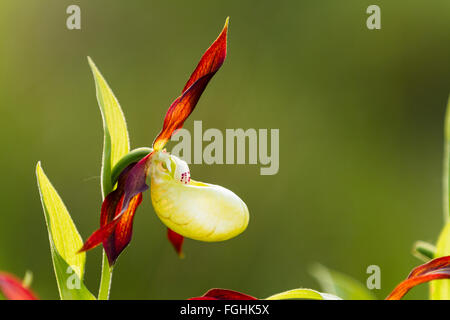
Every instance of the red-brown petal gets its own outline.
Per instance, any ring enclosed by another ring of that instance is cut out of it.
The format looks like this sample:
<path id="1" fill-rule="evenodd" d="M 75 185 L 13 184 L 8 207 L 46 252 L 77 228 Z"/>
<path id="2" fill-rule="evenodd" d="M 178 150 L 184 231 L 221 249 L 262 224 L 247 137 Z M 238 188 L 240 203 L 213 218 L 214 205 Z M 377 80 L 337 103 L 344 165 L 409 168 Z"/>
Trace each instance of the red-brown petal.
<path id="1" fill-rule="evenodd" d="M 179 129 L 183 126 L 184 122 L 194 109 L 201 95 L 209 82 L 214 75 L 220 68 L 226 57 L 227 36 L 228 24 L 228 18 L 221 33 L 211 46 L 206 51 L 182 91 L 182 94 L 172 103 L 167 112 L 164 121 L 163 128 L 153 143 L 154 150 L 161 150 L 165 145 L 175 131 Z"/>
<path id="2" fill-rule="evenodd" d="M 220 68 L 224 61 L 226 57 L 227 43 L 227 39 L 228 23 L 229 19 L 227 18 L 225 25 L 222 31 L 217 38 L 213 43 L 206 51 L 201 58 L 196 68 L 183 88 L 182 93 L 186 91 L 193 83 L 202 77 L 210 73 L 216 72 Z"/>
<path id="3" fill-rule="evenodd" d="M 122 195 L 120 200 L 115 208 L 117 213 L 116 217 L 112 221 L 107 221 L 104 217 L 109 208 L 113 208 L 111 204 L 116 204 L 115 198 L 119 193 L 111 193 L 106 199 L 102 206 L 102 220 L 105 224 L 97 230 L 88 238 L 79 252 L 87 251 L 94 248 L 100 244 L 103 243 L 110 265 L 114 265 L 120 253 L 124 250 L 131 240 L 134 216 L 138 206 L 142 203 L 142 193 L 140 193 L 134 197 L 129 202 L 128 208 L 124 211 L 121 212 L 124 195 Z"/>
<path id="4" fill-rule="evenodd" d="M 201 297 L 197 297 L 188 299 L 189 300 L 258 300 L 258 299 L 252 296 L 235 291 L 226 289 L 211 289 Z"/>
<path id="5" fill-rule="evenodd" d="M 80 251 L 81 252 L 89 250 L 103 243 L 110 265 L 113 265 L 122 251 L 124 250 L 131 240 L 134 215 L 138 207 L 142 201 L 142 194 L 148 187 L 145 183 L 150 160 L 152 153 L 136 163 L 129 165 L 120 175 L 118 181 L 117 188 L 107 196 L 102 204 L 100 222 L 101 227 L 90 236 L 86 241 Z"/>
<path id="6" fill-rule="evenodd" d="M 128 245 L 131 240 L 133 228 L 133 223 L 134 217 L 137 207 L 141 204 L 142 200 L 142 193 L 139 193 L 137 196 L 133 197 L 129 204 L 128 208 L 122 215 L 118 221 L 112 233 L 103 243 L 108 259 L 110 265 L 114 265 L 117 259 L 120 254 Z"/>
<path id="7" fill-rule="evenodd" d="M 120 217 L 117 219 L 115 219 L 107 224 L 101 227 L 97 230 L 92 233 L 90 237 L 86 240 L 82 247 L 78 252 L 82 252 L 90 250 L 96 247 L 107 239 L 113 232 L 116 226 L 120 219 Z"/>
<path id="8" fill-rule="evenodd" d="M 124 197 L 122 211 L 123 211 L 128 207 L 130 200 L 140 193 L 142 193 L 150 187 L 146 184 L 146 180 L 152 156 L 153 156 L 154 152 L 153 151 L 134 165 L 127 173 L 123 180 L 123 184 L 120 180 L 118 183 L 118 188 L 123 188 L 124 193 Z"/>
<path id="9" fill-rule="evenodd" d="M 122 186 L 125 181 L 124 177 L 126 174 L 127 169 L 126 168 L 119 178 L 118 186 L 115 190 L 106 196 L 102 204 L 101 210 L 100 223 L 100 228 L 92 233 L 92 234 L 85 242 L 83 246 L 79 251 L 80 252 L 91 250 L 100 244 L 106 241 L 113 233 L 116 227 L 120 220 L 124 197 L 124 191 Z"/>
<path id="10" fill-rule="evenodd" d="M 385 300 L 400 300 L 409 290 L 418 285 L 427 282 L 434 280 L 445 279 L 450 279 L 450 256 L 445 256 L 447 257 L 436 258 L 425 264 L 419 266 L 412 270 L 410 274 L 407 279 L 400 283 L 391 293 Z"/>
<path id="11" fill-rule="evenodd" d="M 170 241 L 180 258 L 183 258 L 184 256 L 182 249 L 183 244 L 184 240 L 184 237 L 174 231 L 169 228 L 167 230 L 167 236 L 169 241 Z"/>
<path id="12" fill-rule="evenodd" d="M 444 256 L 446 257 L 442 257 L 434 259 L 426 263 L 415 268 L 414 268 L 408 276 L 408 278 L 416 277 L 430 272 L 433 270 L 441 270 L 446 268 L 450 268 L 450 256 Z"/>
<path id="13" fill-rule="evenodd" d="M 22 282 L 14 276 L 0 271 L 0 291 L 2 292 L 6 299 L 11 300 L 36 300 L 38 299 L 34 293 L 29 289 L 23 286 Z"/>

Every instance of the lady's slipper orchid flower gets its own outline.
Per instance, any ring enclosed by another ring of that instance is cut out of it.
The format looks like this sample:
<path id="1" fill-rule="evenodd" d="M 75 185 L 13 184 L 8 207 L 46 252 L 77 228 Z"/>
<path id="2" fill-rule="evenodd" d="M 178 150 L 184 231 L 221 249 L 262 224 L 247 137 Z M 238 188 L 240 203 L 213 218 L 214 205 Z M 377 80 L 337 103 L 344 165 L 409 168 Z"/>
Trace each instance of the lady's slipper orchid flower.
<path id="1" fill-rule="evenodd" d="M 8 273 L 0 272 L 0 291 L 6 299 L 11 300 L 37 300 L 36 296 L 30 289 L 23 285 L 22 281 L 14 276 Z"/>
<path id="2" fill-rule="evenodd" d="M 151 177 L 151 197 L 153 206 L 159 218 L 168 228 L 168 237 L 180 256 L 184 237 L 202 241 L 223 241 L 236 236 L 245 230 L 248 224 L 249 216 L 246 204 L 233 192 L 220 186 L 191 180 L 188 164 L 167 152 L 164 147 L 175 131 L 181 128 L 184 122 L 194 109 L 200 97 L 210 80 L 225 61 L 226 53 L 228 18 L 224 27 L 218 37 L 205 53 L 183 89 L 181 94 L 170 106 L 165 117 L 162 130 L 154 141 L 152 151 L 137 162 L 129 165 L 119 176 L 116 189 L 105 198 L 101 211 L 101 227 L 90 236 L 80 251 L 85 251 L 103 243 L 110 265 L 114 264 L 119 255 L 131 240 L 133 219 L 136 210 L 142 200 L 142 193 L 149 188 L 146 183 L 147 176 Z"/>

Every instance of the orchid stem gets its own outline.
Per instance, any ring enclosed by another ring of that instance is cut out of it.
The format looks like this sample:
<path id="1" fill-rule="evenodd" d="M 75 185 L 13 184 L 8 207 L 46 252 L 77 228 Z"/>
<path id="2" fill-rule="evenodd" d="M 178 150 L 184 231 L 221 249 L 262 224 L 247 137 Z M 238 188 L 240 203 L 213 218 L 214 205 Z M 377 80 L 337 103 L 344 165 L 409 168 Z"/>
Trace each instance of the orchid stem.
<path id="1" fill-rule="evenodd" d="M 106 252 L 103 248 L 102 253 L 103 258 L 102 259 L 101 276 L 98 296 L 97 299 L 100 300 L 108 300 L 109 298 L 110 291 L 113 273 L 113 268 L 109 264 L 108 258 L 107 257 Z M 113 187 L 110 183 L 105 183 L 108 180 L 102 179 L 102 189 L 103 201 L 107 195 L 112 191 Z"/>
<path id="2" fill-rule="evenodd" d="M 112 278 L 113 272 L 113 268 L 109 266 L 109 264 L 107 256 L 104 250 L 103 251 L 102 269 L 101 276 L 100 285 L 98 297 L 98 300 L 108 300 L 109 296 Z"/>

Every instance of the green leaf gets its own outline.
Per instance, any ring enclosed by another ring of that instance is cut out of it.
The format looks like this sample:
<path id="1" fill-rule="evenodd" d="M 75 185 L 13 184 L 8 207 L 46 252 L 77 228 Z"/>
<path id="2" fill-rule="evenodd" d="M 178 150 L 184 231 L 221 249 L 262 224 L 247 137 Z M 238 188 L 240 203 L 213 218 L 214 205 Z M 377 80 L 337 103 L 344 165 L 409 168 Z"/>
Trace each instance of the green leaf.
<path id="1" fill-rule="evenodd" d="M 117 99 L 107 83 L 90 57 L 88 57 L 89 64 L 93 73 L 96 87 L 96 93 L 98 102 L 102 116 L 104 129 L 104 143 L 102 165 L 102 191 L 104 197 L 114 189 L 111 181 L 111 173 L 112 169 L 119 160 L 129 152 L 129 140 L 125 118 L 121 108 Z"/>
<path id="2" fill-rule="evenodd" d="M 310 289 L 300 288 L 302 289 L 295 289 L 276 294 L 269 297 L 264 300 L 280 300 L 301 299 L 325 300 L 341 300 L 341 298 L 331 294 L 323 293 Z"/>
<path id="3" fill-rule="evenodd" d="M 311 273 L 316 279 L 320 284 L 323 291 L 328 292 L 332 294 L 340 297 L 345 300 L 372 300 L 376 299 L 374 295 L 360 282 L 346 275 L 329 269 L 319 264 L 317 264 L 312 268 Z"/>
<path id="4" fill-rule="evenodd" d="M 45 174 L 39 161 L 36 168 L 37 181 L 49 236 L 52 259 L 60 296 L 64 300 L 80 300 L 95 299 L 82 282 L 84 272 L 86 256 L 84 252 L 79 254 L 76 252 L 82 247 L 83 242 L 64 204 L 53 186 Z"/>
<path id="5" fill-rule="evenodd" d="M 440 280 L 438 281 L 434 281 L 430 282 L 430 300 L 450 300 L 450 280 Z M 438 240 L 436 248 L 436 252 L 435 257 L 437 258 L 450 255 L 450 221 L 444 228 L 441 233 Z"/>

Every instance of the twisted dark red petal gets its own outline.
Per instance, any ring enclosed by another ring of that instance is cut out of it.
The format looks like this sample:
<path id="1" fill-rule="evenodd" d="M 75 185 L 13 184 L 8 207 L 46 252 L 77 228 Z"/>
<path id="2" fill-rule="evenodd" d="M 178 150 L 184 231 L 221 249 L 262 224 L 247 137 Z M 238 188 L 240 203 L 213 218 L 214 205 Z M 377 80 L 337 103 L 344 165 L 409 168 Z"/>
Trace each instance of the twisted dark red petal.
<path id="1" fill-rule="evenodd" d="M 0 272 L 0 291 L 2 292 L 6 299 L 11 300 L 36 300 L 38 299 L 34 293 L 29 289 L 23 286 L 22 282 L 14 276 L 8 273 Z"/>
<path id="2" fill-rule="evenodd" d="M 184 238 L 183 236 L 168 228 L 167 231 L 167 236 L 169 241 L 170 241 L 180 258 L 184 257 L 184 255 L 182 249 Z"/>
<path id="3" fill-rule="evenodd" d="M 434 280 L 445 279 L 450 279 L 450 256 L 443 257 L 434 259 L 427 263 L 419 266 L 412 270 L 407 279 L 400 283 L 391 293 L 385 300 L 398 300 L 402 299 L 405 294 L 414 287 L 420 284 Z"/>
<path id="4" fill-rule="evenodd" d="M 114 265 L 118 257 L 127 246 L 131 240 L 134 217 L 137 207 L 142 203 L 142 192 L 149 188 L 145 183 L 151 154 L 150 154 L 137 163 L 132 164 L 125 169 L 119 177 L 117 188 L 107 196 L 102 204 L 100 222 L 100 228 L 91 235 L 86 241 L 80 251 L 81 252 L 89 250 L 103 243 L 104 248 L 110 265 Z"/>
<path id="5" fill-rule="evenodd" d="M 132 198 L 127 209 L 123 213 L 121 217 L 117 221 L 117 223 L 114 223 L 115 227 L 111 233 L 103 243 L 108 259 L 110 265 L 114 265 L 118 257 L 123 250 L 127 247 L 131 240 L 133 227 L 134 216 L 138 206 L 142 203 L 142 193 L 140 193 Z"/>
<path id="6" fill-rule="evenodd" d="M 226 58 L 227 42 L 228 18 L 223 29 L 216 40 L 213 43 L 206 51 L 203 55 L 194 71 L 191 75 L 188 81 L 183 88 L 182 93 L 186 91 L 192 84 L 202 77 L 208 74 L 216 72 L 221 66 Z"/>
<path id="7" fill-rule="evenodd" d="M 175 131 L 181 128 L 188 117 L 191 114 L 207 85 L 216 72 L 220 69 L 226 57 L 227 36 L 228 24 L 228 20 L 219 36 L 203 55 L 200 61 L 184 87 L 180 96 L 172 103 L 167 112 L 164 121 L 163 128 L 153 143 L 154 150 L 161 150 L 165 145 Z"/>
<path id="8" fill-rule="evenodd" d="M 226 289 L 211 289 L 201 297 L 197 297 L 188 299 L 189 300 L 258 300 L 258 299 L 252 296 L 235 291 Z"/>

